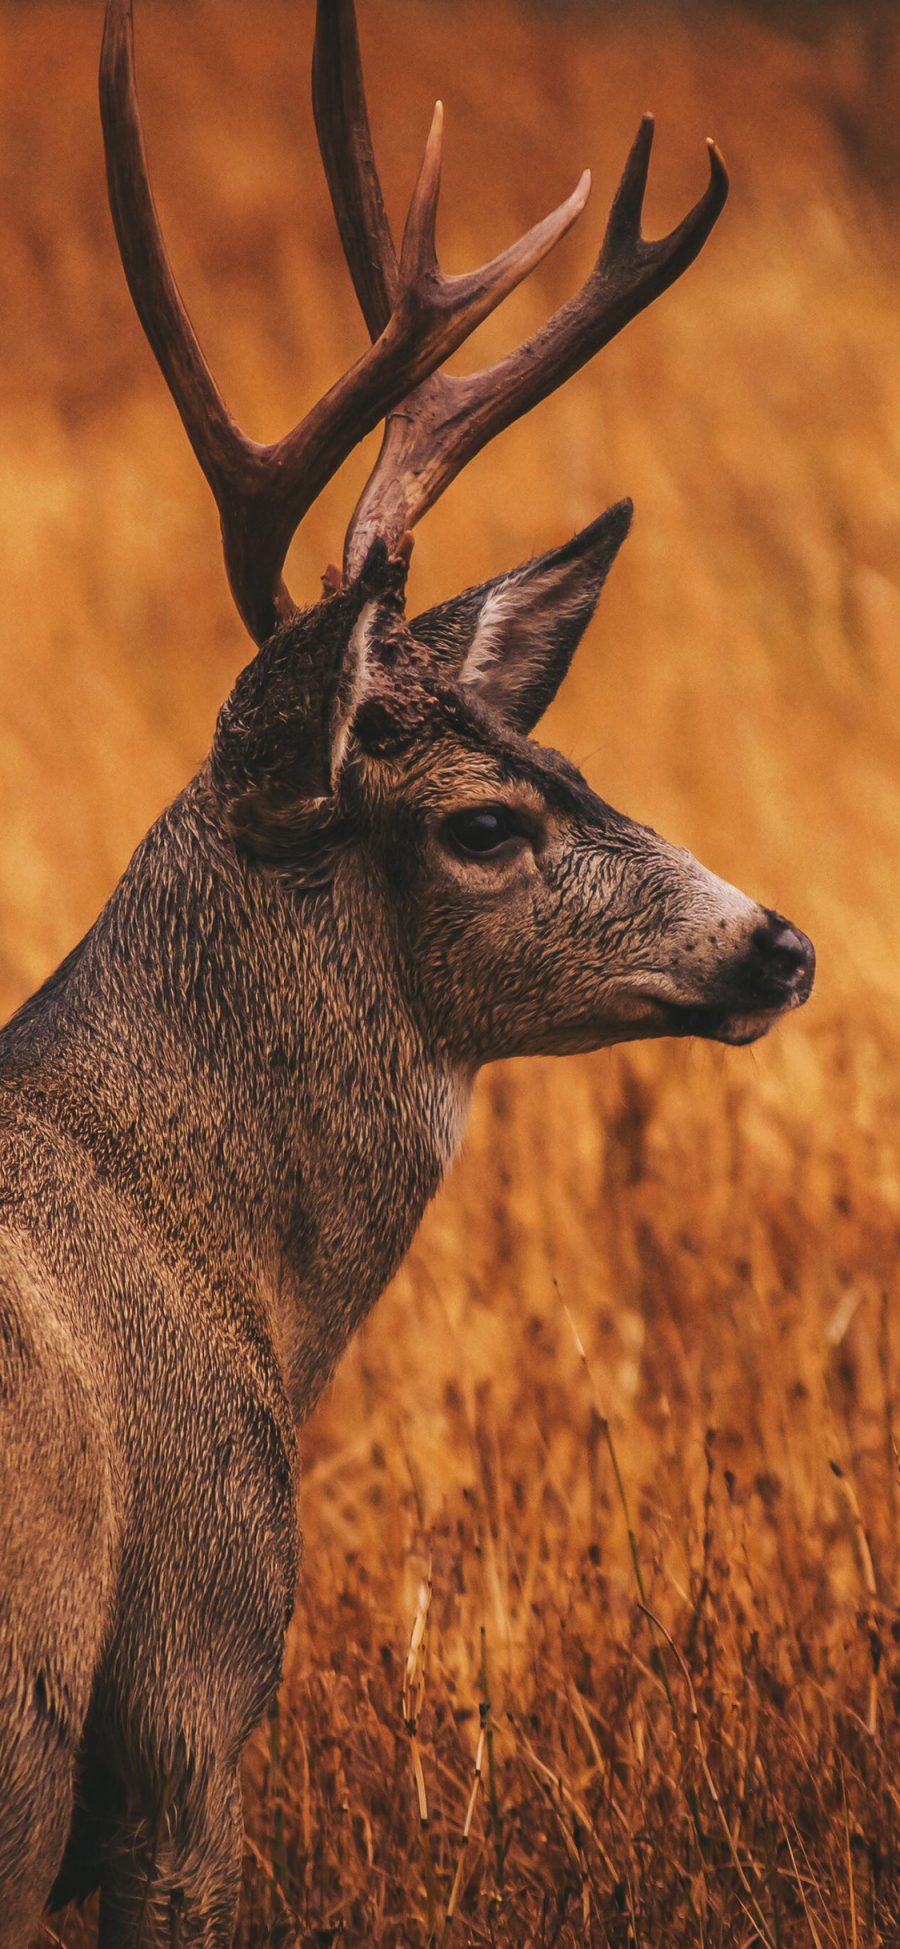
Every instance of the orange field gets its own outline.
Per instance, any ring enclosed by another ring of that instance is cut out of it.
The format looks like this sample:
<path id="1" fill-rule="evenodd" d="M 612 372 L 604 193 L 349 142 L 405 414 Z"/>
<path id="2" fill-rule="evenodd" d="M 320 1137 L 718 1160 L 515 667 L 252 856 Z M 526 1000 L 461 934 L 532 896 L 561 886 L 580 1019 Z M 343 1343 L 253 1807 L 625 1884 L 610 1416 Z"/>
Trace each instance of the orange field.
<path id="1" fill-rule="evenodd" d="M 599 1949 L 871 1949 L 900 1943 L 899 1323 L 895 1315 L 900 1081 L 900 259 L 897 238 L 899 29 L 848 23 L 802 44 L 724 8 L 684 20 L 637 7 L 525 13 L 483 1 L 359 0 L 373 121 L 392 209 L 403 206 L 436 93 L 449 114 L 440 245 L 450 270 L 479 262 L 560 199 L 590 161 L 595 194 L 572 238 L 480 334 L 472 356 L 487 357 L 521 337 L 585 274 L 639 113 L 659 117 L 648 224 L 668 228 L 704 184 L 704 135 L 716 136 L 733 173 L 732 201 L 700 262 L 584 374 L 480 457 L 423 526 L 413 562 L 418 607 L 563 538 L 624 492 L 636 499 L 635 528 L 547 733 L 621 809 L 650 822 L 811 932 L 821 968 L 811 1007 L 753 1052 L 673 1042 L 486 1072 L 465 1151 L 406 1263 L 304 1434 L 304 1575 L 279 1709 L 256 1742 L 249 1773 L 244 1943 L 594 1945 Z M 0 1000 L 11 1009 L 85 930 L 148 822 L 205 753 L 217 706 L 249 652 L 223 582 L 213 507 L 129 306 L 105 208 L 95 87 L 100 5 L 76 3 L 0 9 L 2 296 Z M 152 165 L 175 266 L 215 370 L 240 421 L 261 438 L 281 433 L 365 343 L 318 166 L 307 99 L 312 6 L 255 0 L 149 5 L 139 9 L 139 69 Z M 307 520 L 290 565 L 295 592 L 313 596 L 371 458 L 369 442 Z M 402 1679 L 416 1616 L 426 1632 L 415 1662 L 416 1734 L 403 1721 Z M 94 1940 L 90 1916 L 57 1918 L 43 1939 L 77 1949 Z M 481 1717 L 489 1730 L 467 1846 L 462 1843 Z M 416 1759 L 429 1817 L 420 1827 Z"/>

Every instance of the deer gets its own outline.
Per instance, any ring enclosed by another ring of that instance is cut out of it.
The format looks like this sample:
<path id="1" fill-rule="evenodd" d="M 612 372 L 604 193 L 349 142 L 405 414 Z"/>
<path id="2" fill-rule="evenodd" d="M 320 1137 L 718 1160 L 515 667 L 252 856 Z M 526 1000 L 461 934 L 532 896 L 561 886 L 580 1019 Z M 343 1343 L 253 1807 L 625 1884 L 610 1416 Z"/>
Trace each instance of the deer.
<path id="1" fill-rule="evenodd" d="M 370 341 L 355 363 L 282 439 L 260 446 L 235 425 L 208 368 L 171 272 L 151 192 L 136 93 L 131 0 L 107 0 L 99 82 L 110 201 L 124 272 L 142 325 L 218 506 L 227 579 L 255 651 L 220 712 L 208 758 L 147 834 L 95 924 L 0 1034 L 0 1539 L 0 1949 L 24 1944 L 44 1913 L 99 1890 L 99 1945 L 231 1944 L 238 1922 L 242 1853 L 241 1754 L 276 1692 L 298 1581 L 298 1433 L 351 1337 L 393 1275 L 459 1147 L 474 1084 L 485 1064 L 530 1053 L 560 1055 L 660 1035 L 749 1045 L 810 996 L 815 952 L 801 931 L 599 797 L 572 764 L 531 736 L 566 674 L 633 517 L 623 499 L 571 539 L 410 619 L 406 597 L 413 528 L 480 448 L 567 380 L 691 265 L 720 216 L 729 184 L 713 143 L 705 192 L 668 236 L 648 242 L 640 229 L 654 124 L 643 119 L 613 199 L 598 260 L 583 286 L 529 341 L 477 374 L 447 375 L 446 360 L 569 230 L 586 203 L 590 180 L 480 270 L 446 276 L 434 247 L 443 132 L 438 104 L 397 251 L 374 158 L 353 0 L 318 0 L 313 61 L 313 114 L 338 232 Z M 283 582 L 285 555 L 303 516 L 354 445 L 381 423 L 383 444 L 317 603 L 297 606 Z"/>

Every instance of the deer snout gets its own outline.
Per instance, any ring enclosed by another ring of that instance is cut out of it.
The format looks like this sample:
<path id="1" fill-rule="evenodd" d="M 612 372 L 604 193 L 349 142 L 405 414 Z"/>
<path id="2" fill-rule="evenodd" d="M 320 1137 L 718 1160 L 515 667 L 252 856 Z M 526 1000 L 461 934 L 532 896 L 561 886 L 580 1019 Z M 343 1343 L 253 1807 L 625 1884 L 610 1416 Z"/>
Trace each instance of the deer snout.
<path id="1" fill-rule="evenodd" d="M 668 999 L 668 1033 L 696 1035 L 737 1045 L 753 1042 L 764 1036 L 783 1014 L 804 1004 L 812 991 L 815 969 L 815 953 L 810 939 L 780 914 L 757 905 L 718 881 L 721 912 L 717 924 L 704 938 L 695 932 L 679 958 L 679 977 L 684 982 L 688 955 L 693 975 L 693 992 Z"/>
<path id="2" fill-rule="evenodd" d="M 811 993 L 815 971 L 815 951 L 809 938 L 782 916 L 770 910 L 765 910 L 763 919 L 753 931 L 742 971 L 748 998 L 761 1008 L 796 1007 L 805 1002 Z"/>

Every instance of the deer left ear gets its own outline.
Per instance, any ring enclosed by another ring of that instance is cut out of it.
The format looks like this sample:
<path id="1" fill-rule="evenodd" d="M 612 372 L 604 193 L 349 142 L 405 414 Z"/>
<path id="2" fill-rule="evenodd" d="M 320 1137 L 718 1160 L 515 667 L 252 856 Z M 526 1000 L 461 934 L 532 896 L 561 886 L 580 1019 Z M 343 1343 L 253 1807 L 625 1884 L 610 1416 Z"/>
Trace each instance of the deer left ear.
<path id="1" fill-rule="evenodd" d="M 423 614 L 409 625 L 413 636 L 429 648 L 436 665 L 467 687 L 517 731 L 528 734 L 547 709 L 568 670 L 578 644 L 592 616 L 609 569 L 630 528 L 633 509 L 630 499 L 616 504 L 566 544 Z"/>
<path id="2" fill-rule="evenodd" d="M 210 774 L 229 830 L 246 848 L 271 861 L 297 852 L 298 841 L 328 822 L 336 807 L 336 793 L 355 713 L 367 690 L 371 641 L 380 605 L 362 583 L 296 615 L 270 637 L 241 675 L 219 715 L 210 761 Z"/>

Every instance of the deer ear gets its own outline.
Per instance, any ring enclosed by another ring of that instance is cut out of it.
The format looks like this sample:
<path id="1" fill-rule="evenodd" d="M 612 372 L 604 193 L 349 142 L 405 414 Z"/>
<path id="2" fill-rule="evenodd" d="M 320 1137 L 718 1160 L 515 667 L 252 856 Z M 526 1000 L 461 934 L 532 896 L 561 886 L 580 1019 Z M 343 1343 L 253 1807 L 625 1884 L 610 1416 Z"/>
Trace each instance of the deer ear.
<path id="1" fill-rule="evenodd" d="M 412 635 L 430 649 L 435 664 L 467 687 L 517 731 L 529 733 L 555 696 L 594 611 L 609 569 L 630 528 L 633 509 L 629 499 L 616 504 L 566 544 L 423 614 L 410 625 Z"/>
<path id="2" fill-rule="evenodd" d="M 232 832 L 254 850 L 265 853 L 271 843 L 282 849 L 292 831 L 332 805 L 354 717 L 367 689 L 371 636 L 379 602 L 356 589 L 330 598 L 313 610 L 300 612 L 270 638 L 240 677 L 220 714 L 211 756 L 211 773 Z"/>

